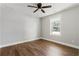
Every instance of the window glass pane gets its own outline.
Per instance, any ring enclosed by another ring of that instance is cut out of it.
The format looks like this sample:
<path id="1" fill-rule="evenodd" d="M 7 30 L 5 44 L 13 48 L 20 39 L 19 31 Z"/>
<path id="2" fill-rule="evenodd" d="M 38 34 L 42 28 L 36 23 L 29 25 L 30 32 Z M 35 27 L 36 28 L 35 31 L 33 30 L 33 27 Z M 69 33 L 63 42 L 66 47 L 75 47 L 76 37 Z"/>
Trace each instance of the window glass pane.
<path id="1" fill-rule="evenodd" d="M 52 25 L 54 26 L 52 28 L 54 29 L 52 31 L 56 32 L 60 32 L 60 21 L 59 20 L 55 20 L 55 22 L 54 20 Z"/>

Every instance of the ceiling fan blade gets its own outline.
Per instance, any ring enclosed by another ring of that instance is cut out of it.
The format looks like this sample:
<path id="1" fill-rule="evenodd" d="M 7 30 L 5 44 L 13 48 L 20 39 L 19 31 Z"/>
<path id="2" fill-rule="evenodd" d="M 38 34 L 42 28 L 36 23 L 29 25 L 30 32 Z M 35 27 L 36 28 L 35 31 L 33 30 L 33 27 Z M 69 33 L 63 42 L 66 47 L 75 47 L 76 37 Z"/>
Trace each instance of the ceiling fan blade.
<path id="1" fill-rule="evenodd" d="M 44 13 L 46 12 L 42 9 L 40 10 Z"/>
<path id="2" fill-rule="evenodd" d="M 38 8 L 35 6 L 28 5 L 28 7 L 29 7 Z"/>
<path id="3" fill-rule="evenodd" d="M 44 6 L 41 8 L 51 8 L 53 6 L 50 5 L 48 6 Z"/>
<path id="4" fill-rule="evenodd" d="M 35 13 L 38 9 L 38 8 L 33 12 Z"/>

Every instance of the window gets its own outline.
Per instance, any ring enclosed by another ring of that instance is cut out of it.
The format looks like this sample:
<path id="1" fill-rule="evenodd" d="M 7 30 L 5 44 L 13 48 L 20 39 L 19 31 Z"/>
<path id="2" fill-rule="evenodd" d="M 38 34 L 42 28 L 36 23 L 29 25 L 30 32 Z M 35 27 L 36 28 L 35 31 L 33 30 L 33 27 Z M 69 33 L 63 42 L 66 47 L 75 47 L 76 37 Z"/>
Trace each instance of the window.
<path id="1" fill-rule="evenodd" d="M 51 34 L 61 35 L 60 34 L 60 30 L 61 20 L 60 15 L 57 15 L 53 17 L 50 19 L 50 26 L 51 32 L 50 30 Z"/>
<path id="2" fill-rule="evenodd" d="M 53 28 L 52 26 L 53 30 L 51 31 L 56 32 L 60 32 L 60 21 L 58 20 L 52 22 Z"/>

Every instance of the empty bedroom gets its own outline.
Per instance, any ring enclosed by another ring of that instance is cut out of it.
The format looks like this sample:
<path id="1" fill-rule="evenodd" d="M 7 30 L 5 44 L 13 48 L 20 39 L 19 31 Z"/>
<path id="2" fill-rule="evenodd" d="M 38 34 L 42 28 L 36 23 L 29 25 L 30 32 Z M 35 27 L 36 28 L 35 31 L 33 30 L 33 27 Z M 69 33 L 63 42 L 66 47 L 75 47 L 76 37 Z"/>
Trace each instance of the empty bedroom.
<path id="1" fill-rule="evenodd" d="M 0 3 L 0 56 L 79 56 L 79 3 Z"/>

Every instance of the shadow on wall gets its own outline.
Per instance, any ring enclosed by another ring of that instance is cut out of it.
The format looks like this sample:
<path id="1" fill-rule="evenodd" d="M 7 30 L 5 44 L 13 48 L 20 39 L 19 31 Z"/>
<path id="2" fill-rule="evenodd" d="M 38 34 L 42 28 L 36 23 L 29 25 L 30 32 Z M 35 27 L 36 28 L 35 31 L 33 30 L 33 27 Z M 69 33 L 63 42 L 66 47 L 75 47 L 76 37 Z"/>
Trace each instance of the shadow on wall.
<path id="1" fill-rule="evenodd" d="M 27 40 L 31 40 L 29 39 L 33 40 L 37 39 L 39 37 L 39 33 L 40 29 L 39 31 L 40 27 L 40 24 L 39 26 L 40 22 L 38 18 L 31 17 L 27 15 L 22 14 L 17 12 L 18 11 L 5 5 L 4 4 L 1 8 L 0 6 L 1 12 L 1 17 L 2 15 L 1 20 L 0 18 L 2 28 L 0 29 L 2 29 L 1 34 L 2 38 L 1 36 L 1 41 L 0 45 L 4 45 L 13 43 L 22 41 Z"/>

